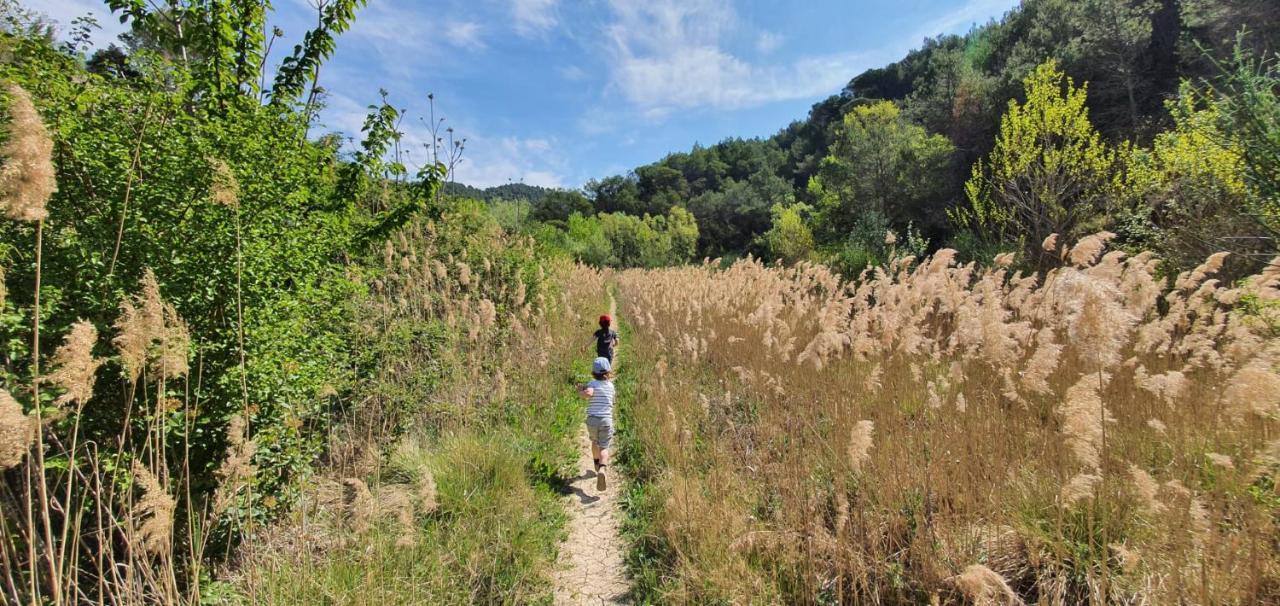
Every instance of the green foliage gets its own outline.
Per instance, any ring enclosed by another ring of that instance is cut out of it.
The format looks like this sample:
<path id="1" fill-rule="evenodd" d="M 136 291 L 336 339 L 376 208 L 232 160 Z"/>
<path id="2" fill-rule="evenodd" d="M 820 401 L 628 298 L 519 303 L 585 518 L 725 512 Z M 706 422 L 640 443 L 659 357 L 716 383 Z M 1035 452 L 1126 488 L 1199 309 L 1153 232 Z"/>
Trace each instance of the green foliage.
<path id="1" fill-rule="evenodd" d="M 1234 137 L 1239 147 L 1243 161 L 1245 181 L 1251 191 L 1249 210 L 1273 238 L 1280 235 L 1280 54 L 1267 58 L 1256 58 L 1246 44 L 1247 38 L 1242 34 L 1236 42 L 1235 50 L 1230 63 L 1222 67 L 1224 72 L 1222 82 L 1217 92 L 1221 100 L 1220 128 Z"/>
<path id="2" fill-rule="evenodd" d="M 1135 246 L 1157 251 L 1171 270 L 1190 269 L 1217 251 L 1231 251 L 1237 258 L 1264 257 L 1272 247 L 1267 241 L 1265 229 L 1253 211 L 1253 197 L 1244 177 L 1246 172 L 1240 145 L 1222 130 L 1222 104 L 1184 84 L 1179 99 L 1169 103 L 1176 127 L 1156 136 L 1150 149 L 1135 147 L 1126 148 L 1125 172 L 1121 194 L 1131 200 L 1132 208 L 1121 230 Z"/>
<path id="3" fill-rule="evenodd" d="M 810 193 L 817 201 L 820 224 L 828 240 L 838 239 L 851 229 L 861 215 L 871 211 L 887 218 L 891 225 L 904 225 L 909 222 L 934 224 L 946 204 L 947 179 L 954 148 L 944 136 L 927 134 L 924 129 L 907 121 L 893 102 L 883 101 L 854 108 L 835 129 L 835 140 L 809 186 Z"/>
<path id="4" fill-rule="evenodd" d="M 591 203 L 583 194 L 575 191 L 566 191 L 556 190 L 548 193 L 538 201 L 532 203 L 530 218 L 535 221 L 548 222 L 565 222 L 572 214 L 590 215 L 593 210 Z"/>
<path id="5" fill-rule="evenodd" d="M 809 260 L 813 254 L 815 244 L 813 235 L 807 224 L 808 216 L 812 209 L 806 204 L 797 204 L 786 206 L 778 204 L 771 209 L 772 226 L 762 237 L 770 259 L 778 260 L 789 264 Z"/>
<path id="6" fill-rule="evenodd" d="M 1028 252 L 1036 254 L 1043 239 L 1054 232 L 1070 240 L 1103 227 L 1107 197 L 1111 194 L 1115 153 L 1105 144 L 1088 119 L 1085 87 L 1076 88 L 1072 80 L 1060 71 L 1052 60 L 1039 66 L 1025 81 L 1027 102 L 1011 101 L 993 151 L 987 161 L 976 163 L 965 189 L 969 205 L 948 213 L 958 226 L 989 242 L 1023 241 Z"/>

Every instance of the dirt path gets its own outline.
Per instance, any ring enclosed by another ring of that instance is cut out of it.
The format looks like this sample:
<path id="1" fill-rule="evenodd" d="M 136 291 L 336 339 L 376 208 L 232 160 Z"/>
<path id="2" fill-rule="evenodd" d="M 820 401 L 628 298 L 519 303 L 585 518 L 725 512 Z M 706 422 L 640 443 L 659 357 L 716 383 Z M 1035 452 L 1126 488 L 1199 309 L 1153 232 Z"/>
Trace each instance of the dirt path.
<path id="1" fill-rule="evenodd" d="M 626 579 L 623 557 L 624 544 L 619 535 L 619 523 L 621 515 L 617 501 L 621 481 L 615 466 L 609 466 L 609 488 L 603 492 L 597 492 L 589 441 L 584 426 L 578 433 L 579 460 L 577 465 L 580 473 L 570 481 L 570 494 L 566 496 L 566 508 L 569 514 L 568 538 L 561 547 L 555 575 L 556 587 L 554 604 L 559 605 L 581 605 L 624 604 L 629 585 Z M 616 316 L 616 304 L 610 296 L 610 312 Z"/>

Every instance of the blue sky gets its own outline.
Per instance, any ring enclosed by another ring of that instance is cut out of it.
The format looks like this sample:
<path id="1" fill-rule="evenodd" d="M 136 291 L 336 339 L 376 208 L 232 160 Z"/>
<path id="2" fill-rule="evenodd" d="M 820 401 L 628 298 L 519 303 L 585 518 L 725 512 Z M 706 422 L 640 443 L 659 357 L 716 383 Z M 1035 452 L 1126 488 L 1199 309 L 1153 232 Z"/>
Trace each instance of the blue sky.
<path id="1" fill-rule="evenodd" d="M 339 38 L 337 55 L 322 69 L 321 83 L 330 93 L 322 119 L 324 130 L 358 134 L 367 106 L 377 101 L 379 87 L 388 90 L 393 104 L 407 111 L 403 127 L 415 150 L 410 160 L 424 161 L 426 94 L 434 92 L 438 114 L 469 142 L 456 179 L 482 187 L 516 181 L 537 185 L 577 188 L 587 181 L 657 160 L 668 153 L 733 137 L 767 136 L 806 114 L 812 103 L 840 90 L 856 73 L 897 59 L 930 35 L 965 31 L 1012 8 L 1017 0 L 813 0 L 786 2 L 759 0 L 370 0 L 351 30 Z M 62 23 L 92 11 L 104 26 L 99 42 L 110 40 L 121 29 L 99 0 L 23 0 Z M 286 43 L 277 43 L 272 56 L 277 62 L 315 20 L 311 0 L 273 0 L 276 10 L 270 22 L 286 31 Z"/>

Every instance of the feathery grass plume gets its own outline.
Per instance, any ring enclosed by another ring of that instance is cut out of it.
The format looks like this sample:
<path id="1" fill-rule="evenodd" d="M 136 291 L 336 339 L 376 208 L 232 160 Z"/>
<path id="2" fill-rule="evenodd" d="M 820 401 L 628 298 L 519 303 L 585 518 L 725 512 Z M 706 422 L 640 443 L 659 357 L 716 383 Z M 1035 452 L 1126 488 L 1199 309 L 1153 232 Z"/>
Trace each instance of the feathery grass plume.
<path id="1" fill-rule="evenodd" d="M 1235 469 L 1234 461 L 1230 456 L 1218 453 L 1210 452 L 1205 454 L 1206 459 L 1215 465 L 1224 469 L 1231 470 Z"/>
<path id="2" fill-rule="evenodd" d="M 230 208 L 239 207 L 240 185 L 231 168 L 225 161 L 217 158 L 211 158 L 209 162 L 212 173 L 210 188 L 210 200 L 218 205 Z"/>
<path id="3" fill-rule="evenodd" d="M 1160 419 L 1152 418 L 1147 420 L 1146 425 L 1158 433 L 1163 435 L 1167 433 L 1167 428 L 1166 424 L 1159 420 Z"/>
<path id="4" fill-rule="evenodd" d="M 30 450 L 35 433 L 35 419 L 23 414 L 22 407 L 6 389 L 0 387 L 0 472 L 17 466 Z"/>
<path id="5" fill-rule="evenodd" d="M 882 384 L 881 380 L 883 375 L 883 371 L 881 366 L 878 362 L 867 375 L 864 381 L 863 386 L 866 391 L 874 393 L 879 392 L 882 388 Z"/>
<path id="6" fill-rule="evenodd" d="M 147 269 L 140 282 L 141 292 L 122 301 L 120 305 L 121 315 L 114 324 L 118 334 L 112 341 L 120 355 L 122 363 L 131 381 L 136 381 L 146 366 L 152 343 L 164 333 L 164 309 L 155 275 L 151 270 Z"/>
<path id="7" fill-rule="evenodd" d="M 957 411 L 961 413 L 966 412 L 967 408 L 967 401 L 964 394 L 962 392 L 958 392 L 955 398 L 954 405 Z"/>
<path id="8" fill-rule="evenodd" d="M 1144 510 L 1153 515 L 1161 513 L 1164 509 L 1164 505 L 1158 500 L 1159 485 L 1149 473 L 1137 466 L 1131 464 L 1129 470 L 1131 485 L 1137 495 Z"/>
<path id="9" fill-rule="evenodd" d="M 1052 328 L 1042 328 L 1037 334 L 1036 341 L 1038 346 L 1021 374 L 1021 386 L 1034 394 L 1047 395 L 1052 391 L 1047 379 L 1057 370 L 1060 357 L 1063 347 L 1055 342 L 1055 334 Z"/>
<path id="10" fill-rule="evenodd" d="M 884 244 L 888 246 L 894 245 L 897 241 L 897 235 L 891 230 L 887 230 L 884 237 Z"/>
<path id="11" fill-rule="evenodd" d="M 1134 381 L 1139 388 L 1159 398 L 1167 404 L 1173 405 L 1189 389 L 1189 382 L 1184 373 L 1174 370 L 1155 375 L 1149 375 L 1144 366 L 1138 365 L 1134 372 Z"/>
<path id="12" fill-rule="evenodd" d="M 165 329 L 160 335 L 160 342 L 156 356 L 157 370 L 167 377 L 179 377 L 186 376 L 190 370 L 188 362 L 190 345 L 190 334 L 186 324 L 177 313 L 176 309 L 171 304 L 165 303 L 164 308 Z"/>
<path id="13" fill-rule="evenodd" d="M 8 138 L 0 152 L 4 162 L 0 169 L 0 204 L 4 205 L 7 216 L 15 220 L 32 222 L 39 221 L 47 217 L 46 203 L 57 190 L 56 174 L 52 159 L 53 143 L 48 131 L 26 90 L 16 84 L 8 84 L 7 89 L 10 96 L 10 121 L 7 129 Z"/>
<path id="14" fill-rule="evenodd" d="M 995 267 L 1004 268 L 1010 267 L 1013 263 L 1016 255 L 1011 252 L 998 254 L 994 258 Z"/>
<path id="15" fill-rule="evenodd" d="M 218 517 L 227 510 L 236 494 L 244 488 L 257 471 L 252 461 L 256 448 L 256 443 L 248 437 L 248 427 L 244 416 L 236 415 L 231 418 L 227 431 L 228 445 L 223 462 L 216 473 L 219 482 L 214 501 L 214 517 Z"/>
<path id="16" fill-rule="evenodd" d="M 1081 473 L 1073 476 L 1061 490 L 1061 498 L 1064 504 L 1069 505 L 1073 505 L 1080 501 L 1092 498 L 1094 495 L 1094 487 L 1101 480 L 1101 476 L 1094 474 L 1090 474 Z"/>
<path id="17" fill-rule="evenodd" d="M 1068 338 L 1081 361 L 1085 362 L 1087 371 L 1093 372 L 1113 366 L 1121 360 L 1121 352 L 1129 340 L 1129 335 L 1137 320 L 1118 301 L 1118 293 L 1111 285 L 1075 272 L 1063 273 L 1058 283 L 1058 294 L 1068 304 Z"/>
<path id="18" fill-rule="evenodd" d="M 951 579 L 954 584 L 963 595 L 977 606 L 1021 606 L 1025 603 L 1016 595 L 1002 576 L 984 565 L 978 564 L 972 564 L 965 568 L 962 572 Z"/>
<path id="19" fill-rule="evenodd" d="M 1068 447 L 1079 463 L 1093 470 L 1100 470 L 1102 440 L 1104 433 L 1104 423 L 1115 422 L 1104 406 L 1098 392 L 1099 380 L 1095 375 L 1084 375 L 1067 391 L 1064 403 L 1059 407 L 1058 412 L 1062 420 L 1061 429 Z"/>
<path id="20" fill-rule="evenodd" d="M 1280 375 L 1270 370 L 1264 362 L 1255 360 L 1234 373 L 1229 380 L 1227 387 L 1222 394 L 1222 399 L 1232 417 L 1238 421 L 1250 414 L 1265 418 L 1280 416 Z"/>
<path id="21" fill-rule="evenodd" d="M 1188 273 L 1180 274 L 1175 284 L 1175 288 L 1182 290 L 1188 290 L 1198 287 L 1207 277 L 1217 273 L 1220 270 L 1229 254 L 1228 252 L 1218 252 L 1211 255 L 1201 264 Z"/>
<path id="22" fill-rule="evenodd" d="M 54 353 L 52 364 L 55 370 L 45 378 L 66 391 L 54 401 L 59 405 L 74 403 L 84 404 L 92 397 L 96 371 L 104 361 L 94 357 L 92 351 L 98 336 L 96 327 L 87 321 L 79 320 L 73 326 L 63 343 Z"/>
<path id="23" fill-rule="evenodd" d="M 850 440 L 847 452 L 849 464 L 855 472 L 861 472 L 869 457 L 870 450 L 873 445 L 874 422 L 870 420 L 861 420 L 854 425 L 850 433 Z"/>
<path id="24" fill-rule="evenodd" d="M 1116 560 L 1120 563 L 1121 568 L 1125 573 L 1130 574 L 1136 572 L 1140 563 L 1140 557 L 1137 551 L 1128 547 L 1122 543 L 1114 543 L 1108 546 L 1115 555 Z"/>
<path id="25" fill-rule="evenodd" d="M 1052 253 L 1056 251 L 1058 246 L 1058 240 L 1059 236 L 1056 232 L 1048 236 L 1042 241 L 1041 246 L 1043 251 Z"/>
<path id="26" fill-rule="evenodd" d="M 135 481 L 142 491 L 142 497 L 134 505 L 134 514 L 139 520 L 138 532 L 147 552 L 153 555 L 168 554 L 171 548 L 173 519 L 176 504 L 173 498 L 150 470 L 139 461 L 133 460 L 132 473 Z"/>
<path id="27" fill-rule="evenodd" d="M 458 261 L 456 265 L 458 269 L 458 283 L 463 287 L 467 287 L 470 285 L 472 276 L 470 267 L 464 261 Z"/>
<path id="28" fill-rule="evenodd" d="M 1085 267 L 1094 263 L 1108 242 L 1117 235 L 1108 231 L 1103 231 L 1082 238 L 1069 252 L 1067 256 L 1071 263 L 1079 267 Z"/>

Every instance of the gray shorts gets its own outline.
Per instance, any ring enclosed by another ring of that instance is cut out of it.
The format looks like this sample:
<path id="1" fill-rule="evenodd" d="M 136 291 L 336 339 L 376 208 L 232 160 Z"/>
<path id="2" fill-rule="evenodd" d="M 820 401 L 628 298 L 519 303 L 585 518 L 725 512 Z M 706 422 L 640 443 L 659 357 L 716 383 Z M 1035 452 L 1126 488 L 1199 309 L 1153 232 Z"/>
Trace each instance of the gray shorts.
<path id="1" fill-rule="evenodd" d="M 592 443 L 600 449 L 605 449 L 609 448 L 614 431 L 612 418 L 589 416 L 586 419 L 587 433 Z"/>

